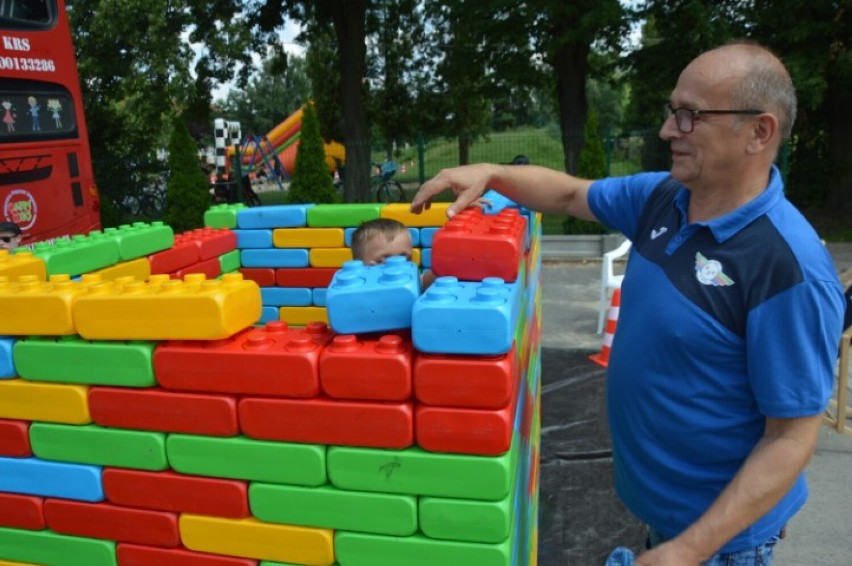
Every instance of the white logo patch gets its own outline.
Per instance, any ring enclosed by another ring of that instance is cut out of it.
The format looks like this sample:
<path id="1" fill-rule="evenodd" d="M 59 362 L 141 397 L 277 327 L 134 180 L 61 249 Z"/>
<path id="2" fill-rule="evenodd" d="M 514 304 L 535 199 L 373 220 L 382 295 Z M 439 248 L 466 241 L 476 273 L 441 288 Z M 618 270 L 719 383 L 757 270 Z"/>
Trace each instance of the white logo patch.
<path id="1" fill-rule="evenodd" d="M 652 229 L 651 234 L 651 239 L 654 240 L 658 238 L 660 236 L 666 233 L 668 229 L 666 228 L 668 227 L 664 226 L 659 229 Z"/>
<path id="2" fill-rule="evenodd" d="M 699 282 L 704 285 L 721 286 L 730 286 L 734 284 L 734 281 L 724 273 L 722 265 L 719 261 L 707 259 L 699 252 L 697 252 L 695 265 L 696 277 Z"/>

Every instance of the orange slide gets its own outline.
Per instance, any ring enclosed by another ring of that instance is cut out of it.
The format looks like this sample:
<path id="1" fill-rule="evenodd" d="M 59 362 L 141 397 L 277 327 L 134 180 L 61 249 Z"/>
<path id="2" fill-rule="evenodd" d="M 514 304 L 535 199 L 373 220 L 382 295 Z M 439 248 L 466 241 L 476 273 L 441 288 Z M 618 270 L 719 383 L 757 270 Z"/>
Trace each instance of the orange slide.
<path id="1" fill-rule="evenodd" d="M 304 106 L 300 108 L 269 131 L 265 137 L 271 145 L 273 150 L 277 155 L 286 172 L 291 175 L 295 171 L 296 157 L 299 144 Z M 337 167 L 336 158 L 343 162 L 345 161 L 345 149 L 342 144 L 332 140 L 332 142 L 324 144 L 326 161 L 329 171 L 333 172 Z M 248 146 L 242 157 L 244 166 L 249 167 L 260 162 L 260 156 L 255 156 L 255 146 Z M 229 154 L 233 152 L 233 149 L 229 149 Z"/>

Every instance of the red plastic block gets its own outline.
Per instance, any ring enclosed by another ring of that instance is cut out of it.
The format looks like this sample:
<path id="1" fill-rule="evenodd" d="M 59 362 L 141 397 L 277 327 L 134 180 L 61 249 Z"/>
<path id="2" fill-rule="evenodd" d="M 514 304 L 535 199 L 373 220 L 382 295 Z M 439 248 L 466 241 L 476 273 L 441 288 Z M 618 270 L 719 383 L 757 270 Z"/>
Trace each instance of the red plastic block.
<path id="1" fill-rule="evenodd" d="M 327 399 L 301 400 L 246 398 L 239 402 L 240 423 L 245 435 L 257 439 L 293 442 L 400 449 L 413 445 L 413 412 L 411 403 L 374 403 L 335 401 Z"/>
<path id="2" fill-rule="evenodd" d="M 261 287 L 271 287 L 276 286 L 275 268 L 240 268 L 239 272 L 243 274 L 244 279 L 254 281 Z"/>
<path id="3" fill-rule="evenodd" d="M 15 457 L 27 457 L 32 455 L 32 452 L 28 435 L 30 423 L 23 421 L 0 419 L 0 456 Z"/>
<path id="4" fill-rule="evenodd" d="M 0 526 L 14 528 L 30 530 L 42 530 L 46 528 L 46 524 L 43 511 L 44 500 L 40 497 L 4 493 L 0 493 Z"/>
<path id="5" fill-rule="evenodd" d="M 526 219 L 514 208 L 507 208 L 495 215 L 485 215 L 479 208 L 470 208 L 455 216 L 434 233 L 431 264 L 432 271 L 439 276 L 454 276 L 461 280 L 472 281 L 480 281 L 487 277 L 499 277 L 508 282 L 515 282 L 524 255 L 526 235 Z"/>
<path id="6" fill-rule="evenodd" d="M 241 481 L 185 475 L 172 472 L 152 472 L 126 469 L 108 468 L 103 471 L 102 479 L 105 495 L 110 502 L 120 505 L 156 510 L 198 514 L 231 518 L 244 518 L 250 515 L 246 482 Z"/>
<path id="7" fill-rule="evenodd" d="M 93 504 L 59 499 L 47 499 L 44 504 L 44 512 L 48 528 L 58 533 L 79 536 L 166 547 L 177 547 L 180 543 L 177 514 L 121 507 L 104 503 Z"/>
<path id="8" fill-rule="evenodd" d="M 121 542 L 117 547 L 117 558 L 119 566 L 258 566 L 257 560 L 190 551 L 184 548 L 168 549 L 130 544 Z"/>
<path id="9" fill-rule="evenodd" d="M 164 391 L 156 388 L 142 390 L 125 388 L 90 387 L 88 395 L 89 409 L 94 422 L 101 426 L 215 436 L 236 436 L 239 432 L 235 398 L 226 396 Z"/>
<path id="10" fill-rule="evenodd" d="M 332 339 L 333 334 L 325 323 L 312 323 L 303 328 L 289 328 L 284 321 L 270 321 L 264 327 L 247 329 L 227 339 L 214 341 L 169 341 L 159 344 L 153 354 L 154 373 L 158 382 L 166 389 L 293 397 L 313 397 L 319 393 L 319 356 L 323 346 Z"/>
<path id="11" fill-rule="evenodd" d="M 426 451 L 437 452 L 493 456 L 502 455 L 510 449 L 513 433 L 516 402 L 515 398 L 513 403 L 506 407 L 498 410 L 484 410 L 457 408 L 434 407 L 418 404 L 415 414 L 415 425 L 417 445 Z"/>
<path id="12" fill-rule="evenodd" d="M 203 273 L 207 279 L 214 279 L 221 275 L 221 263 L 218 257 L 202 261 L 201 261 L 183 268 L 171 273 L 170 276 L 173 279 L 184 279 L 186 275 L 193 273 Z"/>
<path id="13" fill-rule="evenodd" d="M 335 273 L 339 269 L 335 268 L 279 268 L 275 270 L 276 272 L 276 285 L 282 287 L 300 287 L 321 288 L 329 286 Z"/>
<path id="14" fill-rule="evenodd" d="M 185 232 L 175 237 L 175 242 L 186 240 L 195 243 L 199 250 L 199 257 L 201 261 L 208 260 L 225 254 L 237 248 L 237 237 L 235 233 L 228 228 L 218 228 L 206 227 Z"/>
<path id="15" fill-rule="evenodd" d="M 335 336 L 334 340 L 321 352 L 319 369 L 321 387 L 328 396 L 339 399 L 401 401 L 410 399 L 412 391 L 412 346 L 409 338 L 395 334 L 376 336 L 347 334 Z"/>
<path id="16" fill-rule="evenodd" d="M 516 344 L 508 353 L 497 356 L 477 356 L 434 354 L 419 354 L 416 359 L 413 371 L 414 390 L 416 399 L 424 404 L 446 407 L 453 407 L 487 409 L 499 409 L 508 405 L 517 391 L 520 373 L 516 353 Z"/>
<path id="17" fill-rule="evenodd" d="M 193 241 L 185 240 L 179 240 L 177 236 L 172 248 L 147 256 L 150 264 L 151 274 L 168 274 L 198 262 L 200 259 L 200 251 L 198 246 Z"/>

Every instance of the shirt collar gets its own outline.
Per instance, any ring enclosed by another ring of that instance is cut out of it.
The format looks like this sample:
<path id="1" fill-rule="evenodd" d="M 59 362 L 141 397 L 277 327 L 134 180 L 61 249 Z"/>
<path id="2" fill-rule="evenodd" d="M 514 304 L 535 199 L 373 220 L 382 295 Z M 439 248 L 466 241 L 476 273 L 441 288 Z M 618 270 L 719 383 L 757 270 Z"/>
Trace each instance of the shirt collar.
<path id="1" fill-rule="evenodd" d="M 783 196 L 783 182 L 777 166 L 773 164 L 771 168 L 769 182 L 765 190 L 749 202 L 727 214 L 706 222 L 698 222 L 694 224 L 708 227 L 713 234 L 718 243 L 722 243 L 733 236 L 757 218 L 768 212 Z M 690 191 L 682 186 L 675 197 L 674 203 L 680 212 L 683 223 L 686 223 Z"/>

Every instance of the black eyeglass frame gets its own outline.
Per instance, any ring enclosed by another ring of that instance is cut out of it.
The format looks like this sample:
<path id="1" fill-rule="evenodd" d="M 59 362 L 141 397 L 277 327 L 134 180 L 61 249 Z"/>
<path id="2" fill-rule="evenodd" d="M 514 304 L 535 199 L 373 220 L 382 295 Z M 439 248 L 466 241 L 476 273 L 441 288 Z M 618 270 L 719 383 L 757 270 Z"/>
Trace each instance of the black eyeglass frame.
<path id="1" fill-rule="evenodd" d="M 0 241 L 1 241 L 7 244 L 12 242 L 12 241 L 18 237 L 19 236 L 0 236 Z"/>
<path id="2" fill-rule="evenodd" d="M 719 110 L 711 109 L 707 110 L 701 109 L 694 109 L 685 107 L 675 108 L 668 102 L 663 105 L 666 121 L 670 116 L 674 116 L 676 125 L 679 131 L 686 134 L 694 132 L 695 118 L 703 114 L 713 115 L 711 114 L 722 115 L 726 114 L 741 115 L 759 115 L 765 113 L 765 111 L 756 109 L 727 109 Z M 685 119 L 679 116 L 689 116 L 689 129 L 683 128 L 681 122 Z"/>

